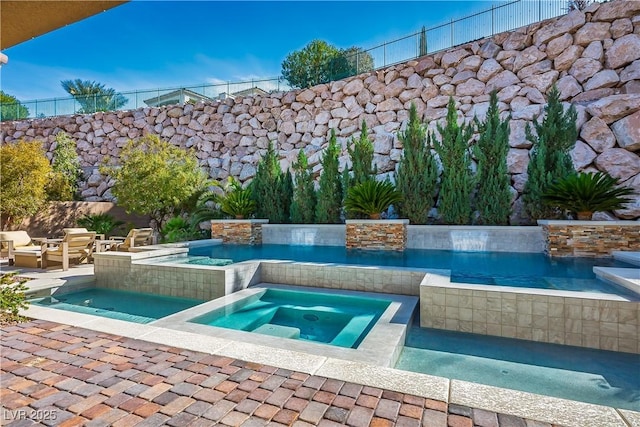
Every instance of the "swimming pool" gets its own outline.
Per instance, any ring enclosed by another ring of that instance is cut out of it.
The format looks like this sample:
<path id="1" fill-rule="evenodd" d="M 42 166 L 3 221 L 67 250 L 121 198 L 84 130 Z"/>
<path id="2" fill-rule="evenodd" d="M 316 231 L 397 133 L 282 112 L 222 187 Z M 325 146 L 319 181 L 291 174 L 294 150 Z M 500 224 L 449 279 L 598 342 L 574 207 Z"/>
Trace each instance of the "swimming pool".
<path id="1" fill-rule="evenodd" d="M 32 304 L 45 307 L 94 315 L 144 324 L 149 323 L 158 319 L 201 304 L 201 300 L 165 296 L 127 291 L 97 288 L 92 288 L 84 290 L 60 294 L 55 293 L 49 297 L 31 300 Z"/>
<path id="2" fill-rule="evenodd" d="M 260 294 L 217 309 L 191 320 L 191 322 L 212 326 L 239 330 L 286 338 L 317 342 L 348 348 L 356 348 L 392 302 L 383 298 L 375 298 L 314 292 L 296 291 L 270 288 Z"/>
<path id="3" fill-rule="evenodd" d="M 409 249 L 402 252 L 394 251 L 350 250 L 343 247 L 330 246 L 278 245 L 264 244 L 262 245 L 217 245 L 192 248 L 188 251 L 190 256 L 205 256 L 218 259 L 230 259 L 237 262 L 255 259 L 272 259 L 326 263 L 444 269 L 451 270 L 451 282 L 460 283 L 483 284 L 589 292 L 609 293 L 637 299 L 636 294 L 624 288 L 598 280 L 592 270 L 594 266 L 619 267 L 632 267 L 628 264 L 612 259 L 572 258 L 550 258 L 541 253 L 470 252 L 435 250 Z"/>
<path id="4" fill-rule="evenodd" d="M 400 369 L 500 387 L 631 410 L 640 411 L 640 355 L 591 349 L 457 332 L 420 328 L 417 320 L 408 331 L 404 349 L 396 365 Z"/>

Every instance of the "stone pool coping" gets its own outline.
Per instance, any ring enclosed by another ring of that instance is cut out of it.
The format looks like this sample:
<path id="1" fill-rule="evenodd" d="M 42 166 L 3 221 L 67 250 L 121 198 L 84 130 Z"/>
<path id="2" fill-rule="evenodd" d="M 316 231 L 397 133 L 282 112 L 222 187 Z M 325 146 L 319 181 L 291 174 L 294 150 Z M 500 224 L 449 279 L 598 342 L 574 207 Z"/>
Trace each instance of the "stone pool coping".
<path id="1" fill-rule="evenodd" d="M 22 313 L 31 318 L 55 322 L 147 341 L 154 343 L 181 347 L 188 350 L 199 351 L 302 372 L 420 396 L 453 404 L 463 405 L 569 427 L 634 426 L 640 425 L 640 412 L 620 409 L 479 384 L 416 373 L 331 357 L 322 356 L 219 337 L 209 336 L 152 325 L 136 324 L 124 321 L 36 306 L 31 306 Z"/>

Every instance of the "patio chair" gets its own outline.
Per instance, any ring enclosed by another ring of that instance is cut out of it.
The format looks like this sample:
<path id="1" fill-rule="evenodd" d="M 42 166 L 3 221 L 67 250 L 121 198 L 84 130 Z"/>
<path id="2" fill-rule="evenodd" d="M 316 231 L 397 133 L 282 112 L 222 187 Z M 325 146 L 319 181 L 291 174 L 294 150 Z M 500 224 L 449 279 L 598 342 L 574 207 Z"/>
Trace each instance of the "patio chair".
<path id="1" fill-rule="evenodd" d="M 24 250 L 36 250 L 40 241 L 45 239 L 39 238 L 31 238 L 26 231 L 2 231 L 0 234 L 0 257 L 7 257 L 9 261 L 9 265 L 13 265 L 15 260 L 14 252 Z"/>
<path id="2" fill-rule="evenodd" d="M 93 253 L 94 244 L 96 236 L 96 232 L 85 232 L 83 233 L 66 233 L 63 239 L 51 239 L 43 242 L 41 246 L 42 268 L 46 268 L 50 261 L 61 262 L 63 270 L 68 270 L 71 259 L 80 262 L 85 261 L 89 261 Z"/>
<path id="3" fill-rule="evenodd" d="M 91 230 L 87 230 L 86 228 L 80 227 L 73 227 L 71 228 L 63 228 L 63 231 L 65 235 L 68 233 L 82 233 L 91 232 Z M 105 234 L 100 234 L 96 233 L 96 238 L 102 240 L 106 239 L 105 238 Z"/>
<path id="4" fill-rule="evenodd" d="M 115 244 L 112 248 L 118 251 L 122 251 L 126 252 L 130 251 L 130 248 L 143 246 L 151 244 L 153 239 L 153 228 L 135 228 L 131 229 L 126 237 L 116 236 L 111 236 L 110 239 L 115 240 L 123 240 L 120 242 Z"/>

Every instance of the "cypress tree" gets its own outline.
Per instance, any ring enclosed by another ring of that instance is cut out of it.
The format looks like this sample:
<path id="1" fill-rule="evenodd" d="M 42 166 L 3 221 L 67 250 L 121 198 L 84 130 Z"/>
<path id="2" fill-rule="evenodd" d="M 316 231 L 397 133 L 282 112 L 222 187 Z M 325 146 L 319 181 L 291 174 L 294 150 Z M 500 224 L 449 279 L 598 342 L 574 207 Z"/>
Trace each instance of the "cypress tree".
<path id="1" fill-rule="evenodd" d="M 409 120 L 405 131 L 399 133 L 398 138 L 403 142 L 403 153 L 395 176 L 396 188 L 403 194 L 403 201 L 397 204 L 400 217 L 409 219 L 412 224 L 426 224 L 429 212 L 434 204 L 438 173 L 437 163 L 431 152 L 431 135 L 427 133 L 425 127 L 419 118 L 415 105 L 412 103 L 409 114 Z"/>
<path id="2" fill-rule="evenodd" d="M 377 172 L 377 168 L 373 163 L 374 149 L 369 137 L 367 126 L 364 120 L 362 122 L 360 135 L 358 139 L 352 137 L 347 147 L 347 149 L 352 165 L 350 174 L 346 167 L 343 173 L 343 188 L 345 197 L 350 188 L 369 180 L 375 179 Z M 349 218 L 364 218 L 364 215 L 353 212 L 347 214 Z"/>
<path id="3" fill-rule="evenodd" d="M 322 157 L 322 172 L 320 178 L 316 209 L 316 222 L 321 224 L 326 223 L 339 223 L 342 204 L 342 186 L 341 177 L 339 171 L 339 161 L 338 159 L 340 150 L 337 144 L 335 130 L 332 129 L 328 145 Z"/>
<path id="4" fill-rule="evenodd" d="M 527 169 L 528 179 L 523 192 L 526 213 L 533 219 L 550 218 L 558 217 L 559 211 L 542 203 L 542 195 L 547 187 L 553 182 L 563 178 L 575 170 L 569 153 L 575 144 L 578 132 L 576 127 L 577 113 L 573 104 L 566 112 L 559 99 L 560 93 L 554 85 L 550 91 L 545 109 L 546 116 L 541 122 L 535 121 L 534 126 L 537 134 L 534 135 L 529 124 L 526 129 L 526 138 L 533 143 L 531 159 Z"/>
<path id="5" fill-rule="evenodd" d="M 256 217 L 269 219 L 269 223 L 284 223 L 289 221 L 289 209 L 291 202 L 292 183 L 286 184 L 286 176 L 281 169 L 278 157 L 272 143 L 270 142 L 266 152 L 259 162 L 255 177 L 251 184 L 252 198 L 256 204 Z"/>
<path id="6" fill-rule="evenodd" d="M 437 128 L 442 140 L 434 139 L 434 147 L 440 158 L 443 168 L 443 173 L 441 181 L 440 199 L 438 207 L 439 213 L 445 222 L 449 224 L 469 224 L 472 212 L 471 203 L 471 196 L 474 185 L 474 181 L 470 167 L 471 163 L 469 144 L 473 131 L 472 126 L 463 124 L 458 126 L 455 102 L 451 96 L 448 105 L 445 126 L 438 124 Z"/>
<path id="7" fill-rule="evenodd" d="M 475 156 L 478 160 L 477 179 L 478 185 L 476 197 L 476 207 L 480 215 L 480 223 L 490 225 L 504 225 L 508 224 L 511 208 L 510 179 L 507 167 L 507 156 L 509 148 L 509 135 L 510 131 L 509 124 L 510 118 L 500 121 L 497 93 L 493 91 L 490 97 L 490 103 L 485 120 L 481 122 L 476 118 L 475 122 L 479 133 L 479 138 L 474 148 Z"/>
<path id="8" fill-rule="evenodd" d="M 316 194 L 314 186 L 313 176 L 308 164 L 308 160 L 304 150 L 301 149 L 298 154 L 297 161 L 293 166 L 295 177 L 295 185 L 293 191 L 293 199 L 291 207 L 291 219 L 293 223 L 298 223 L 309 224 L 313 223 L 315 218 L 316 198 Z"/>

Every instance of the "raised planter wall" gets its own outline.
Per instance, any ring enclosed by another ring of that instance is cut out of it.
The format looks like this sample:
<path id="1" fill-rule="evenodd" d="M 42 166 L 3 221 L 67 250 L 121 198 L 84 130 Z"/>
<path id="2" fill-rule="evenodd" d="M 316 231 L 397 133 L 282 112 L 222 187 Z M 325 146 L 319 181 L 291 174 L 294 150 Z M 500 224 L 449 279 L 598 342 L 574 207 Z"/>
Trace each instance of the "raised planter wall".
<path id="1" fill-rule="evenodd" d="M 613 251 L 640 251 L 640 222 L 636 221 L 561 221 L 541 220 L 537 222 L 542 226 L 546 244 L 545 252 L 552 257 L 611 257 Z"/>
<path id="2" fill-rule="evenodd" d="M 410 220 L 346 220 L 346 245 L 347 249 L 365 249 L 402 251 L 406 248 L 407 236 L 407 227 Z"/>
<path id="3" fill-rule="evenodd" d="M 262 225 L 268 223 L 268 220 L 260 219 L 252 220 L 211 220 L 211 237 L 214 239 L 222 239 L 223 243 L 242 244 L 258 245 L 262 243 Z"/>

